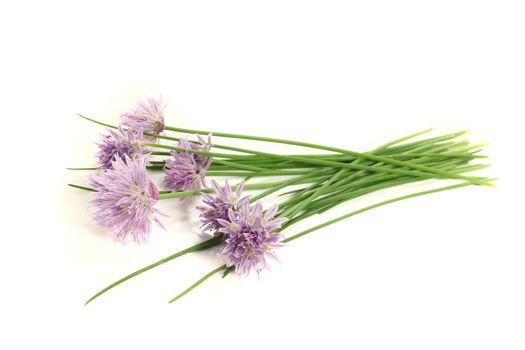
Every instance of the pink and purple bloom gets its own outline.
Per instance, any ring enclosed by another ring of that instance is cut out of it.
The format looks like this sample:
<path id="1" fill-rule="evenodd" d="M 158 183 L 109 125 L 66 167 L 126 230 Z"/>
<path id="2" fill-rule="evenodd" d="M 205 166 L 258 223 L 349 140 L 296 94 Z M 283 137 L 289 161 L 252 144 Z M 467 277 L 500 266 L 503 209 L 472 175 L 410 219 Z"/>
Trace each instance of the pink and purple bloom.
<path id="1" fill-rule="evenodd" d="M 224 233 L 224 247 L 221 253 L 227 257 L 226 265 L 229 267 L 234 266 L 237 274 L 245 276 L 254 270 L 258 275 L 264 268 L 269 269 L 268 258 L 278 260 L 273 250 L 282 245 L 280 242 L 283 237 L 281 233 L 275 232 L 289 219 L 283 218 L 274 218 L 278 210 L 277 205 L 263 212 L 262 205 L 259 201 L 251 207 L 247 201 L 243 201 L 238 210 L 230 209 L 228 215 L 228 219 L 216 219 L 221 226 L 219 232 Z"/>
<path id="2" fill-rule="evenodd" d="M 136 129 L 141 129 L 145 132 L 159 134 L 165 129 L 164 116 L 164 111 L 166 104 L 159 99 L 151 98 L 147 98 L 144 100 L 138 100 L 135 111 L 126 112 L 121 115 L 121 125 Z"/>
<path id="3" fill-rule="evenodd" d="M 94 199 L 89 203 L 98 209 L 93 216 L 96 223 L 101 226 L 105 227 L 120 241 L 125 242 L 131 236 L 134 242 L 141 243 L 148 239 L 151 229 L 151 222 L 156 222 L 163 227 L 157 216 L 162 215 L 154 206 L 159 199 L 158 189 L 146 174 L 146 167 L 147 161 L 144 157 L 131 159 L 128 155 L 124 155 L 124 159 L 117 157 L 113 160 L 111 168 L 92 175 L 89 181 L 90 186 L 96 190 Z"/>
<path id="4" fill-rule="evenodd" d="M 164 184 L 167 189 L 173 192 L 191 190 L 196 190 L 206 186 L 205 179 L 205 174 L 211 164 L 211 158 L 201 155 L 194 154 L 187 151 L 171 151 L 172 158 L 166 162 L 165 169 L 165 175 Z M 178 144 L 178 147 L 188 150 L 209 151 L 212 145 L 210 135 L 207 142 L 199 136 L 200 144 L 190 142 L 186 139 L 181 139 Z"/>
<path id="5" fill-rule="evenodd" d="M 221 253 L 227 257 L 227 267 L 235 267 L 236 274 L 247 275 L 253 271 L 257 273 L 269 266 L 269 258 L 277 260 L 273 250 L 281 245 L 282 235 L 276 231 L 289 219 L 285 218 L 274 218 L 278 211 L 277 205 L 263 212 L 262 204 L 258 202 L 252 207 L 249 202 L 249 196 L 242 197 L 244 182 L 240 183 L 234 191 L 227 182 L 224 187 L 220 187 L 216 182 L 212 181 L 213 194 L 203 194 L 203 201 L 205 205 L 196 208 L 201 212 L 202 231 L 210 231 L 216 236 L 223 234 L 224 247 Z"/>
<path id="6" fill-rule="evenodd" d="M 202 194 L 204 206 L 198 206 L 197 208 L 200 212 L 200 219 L 202 223 L 201 229 L 216 234 L 221 227 L 222 227 L 218 220 L 228 220 L 230 210 L 236 212 L 244 202 L 249 201 L 249 196 L 241 197 L 244 186 L 244 181 L 240 182 L 235 191 L 231 188 L 227 181 L 226 182 L 224 187 L 220 187 L 216 181 L 212 180 L 211 183 L 215 194 Z"/>
<path id="7" fill-rule="evenodd" d="M 130 129 L 124 130 L 120 125 L 118 130 L 107 129 L 110 134 L 102 135 L 101 140 L 97 144 L 99 147 L 99 151 L 97 154 L 98 162 L 98 166 L 103 169 L 107 169 L 111 168 L 115 157 L 122 159 L 126 156 L 133 158 L 146 156 L 149 152 L 149 149 L 141 144 L 144 139 L 142 129 Z"/>

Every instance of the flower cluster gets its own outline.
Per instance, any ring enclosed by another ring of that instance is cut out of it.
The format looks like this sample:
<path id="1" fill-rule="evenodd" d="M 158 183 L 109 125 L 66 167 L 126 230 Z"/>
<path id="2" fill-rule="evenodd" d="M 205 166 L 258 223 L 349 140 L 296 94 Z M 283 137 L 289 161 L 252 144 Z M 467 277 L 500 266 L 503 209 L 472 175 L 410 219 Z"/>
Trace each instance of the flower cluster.
<path id="1" fill-rule="evenodd" d="M 101 139 L 97 144 L 99 147 L 99 151 L 97 154 L 98 162 L 98 166 L 103 169 L 107 169 L 111 168 L 115 157 L 122 159 L 126 156 L 133 159 L 133 158 L 146 156 L 149 152 L 149 149 L 141 144 L 144 139 L 142 129 L 130 129 L 124 130 L 122 126 L 117 130 L 108 129 L 109 134 L 102 135 Z"/>
<path id="2" fill-rule="evenodd" d="M 164 116 L 164 110 L 166 105 L 159 98 L 159 100 L 152 98 L 147 98 L 144 100 L 138 100 L 135 110 L 123 113 L 121 116 L 121 125 L 135 129 L 142 129 L 143 132 L 159 134 L 165 129 Z"/>
<path id="3" fill-rule="evenodd" d="M 252 270 L 258 273 L 264 268 L 268 268 L 268 257 L 276 259 L 273 249 L 282 245 L 280 241 L 283 237 L 280 233 L 274 232 L 288 219 L 284 218 L 274 218 L 277 211 L 277 206 L 274 206 L 264 213 L 260 202 L 251 207 L 245 201 L 237 212 L 230 210 L 228 220 L 218 219 L 222 227 L 218 230 L 224 234 L 225 247 L 222 252 L 227 258 L 227 267 L 234 266 L 236 272 L 240 275 L 248 275 Z"/>
<path id="4" fill-rule="evenodd" d="M 241 197 L 244 187 L 244 180 L 237 187 L 235 191 L 229 185 L 227 180 L 224 187 L 220 187 L 216 181 L 211 181 L 212 187 L 214 191 L 214 195 L 206 193 L 202 195 L 202 200 L 205 205 L 196 207 L 200 212 L 200 219 L 202 223 L 201 230 L 217 233 L 221 227 L 219 220 L 228 220 L 230 210 L 237 211 L 243 203 L 249 201 L 249 196 Z"/>
<path id="5" fill-rule="evenodd" d="M 276 259 L 273 249 L 281 246 L 280 242 L 283 237 L 280 233 L 276 232 L 287 219 L 283 218 L 274 218 L 278 210 L 277 204 L 264 212 L 260 201 L 251 207 L 247 197 L 241 198 L 242 185 L 234 192 L 228 184 L 222 188 L 213 182 L 215 196 L 206 196 L 203 201 L 208 207 L 198 207 L 201 212 L 200 216 L 204 230 L 213 230 L 217 233 L 223 234 L 224 247 L 221 253 L 226 256 L 228 267 L 235 267 L 236 274 L 247 275 L 254 270 L 257 274 L 263 269 L 268 267 L 268 258 Z"/>
<path id="6" fill-rule="evenodd" d="M 211 159 L 206 156 L 200 155 L 186 151 L 171 151 L 172 158 L 165 162 L 165 171 L 164 186 L 169 190 L 173 192 L 189 190 L 196 190 L 206 186 L 205 179 L 205 174 L 211 164 Z M 205 151 L 210 151 L 212 144 L 210 135 L 206 141 L 199 135 L 199 140 L 200 144 L 190 142 L 186 139 L 181 139 L 178 144 L 178 147 L 186 150 Z"/>
<path id="7" fill-rule="evenodd" d="M 129 236 L 137 243 L 146 241 L 149 236 L 151 228 L 151 222 L 156 221 L 161 227 L 162 225 L 158 218 L 159 211 L 153 207 L 159 199 L 158 189 L 146 174 L 146 158 L 131 158 L 126 154 L 123 159 L 116 157 L 112 162 L 112 168 L 93 174 L 90 178 L 89 183 L 95 191 L 95 199 L 90 202 L 97 210 L 92 217 L 100 225 L 109 229 L 114 235 L 117 240 L 126 241 Z"/>

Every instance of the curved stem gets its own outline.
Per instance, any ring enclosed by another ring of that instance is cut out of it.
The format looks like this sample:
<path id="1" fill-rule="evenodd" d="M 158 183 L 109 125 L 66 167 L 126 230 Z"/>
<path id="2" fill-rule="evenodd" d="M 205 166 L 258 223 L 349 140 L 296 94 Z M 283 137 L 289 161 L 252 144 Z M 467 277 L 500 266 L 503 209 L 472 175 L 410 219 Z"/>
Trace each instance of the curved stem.
<path id="1" fill-rule="evenodd" d="M 214 269 L 205 275 L 193 284 L 188 288 L 170 300 L 168 303 L 172 303 L 179 299 L 188 293 L 208 279 L 217 273 L 227 268 L 226 265 L 222 265 Z"/>
<path id="2" fill-rule="evenodd" d="M 449 186 L 441 187 L 435 189 L 413 193 L 411 194 L 398 197 L 380 202 L 351 212 L 334 219 L 308 229 L 291 236 L 282 240 L 283 244 L 289 242 L 315 231 L 361 213 L 389 204 L 403 200 L 420 196 L 454 189 L 464 187 L 470 185 L 470 183 L 463 183 Z"/>
<path id="3" fill-rule="evenodd" d="M 470 183 L 463 183 L 454 185 L 442 187 L 430 190 L 418 192 L 384 201 L 356 210 L 329 221 L 323 223 L 303 231 L 284 239 L 280 242 L 287 243 L 304 236 L 310 233 L 336 223 L 345 219 L 376 208 L 389 204 L 407 199 L 429 194 L 450 190 L 471 185 Z M 170 303 L 180 298 L 186 294 L 214 274 L 225 269 L 226 265 L 221 265 L 221 266 L 213 270 L 195 283 L 189 288 L 170 301 Z"/>
<path id="4" fill-rule="evenodd" d="M 104 288 L 90 298 L 85 302 L 85 306 L 91 302 L 98 297 L 103 294 L 115 287 L 130 279 L 143 273 L 156 267 L 166 263 L 172 260 L 188 253 L 195 252 L 207 249 L 217 245 L 221 243 L 223 237 L 214 237 L 178 252 L 147 266 L 128 275 L 124 277 Z"/>

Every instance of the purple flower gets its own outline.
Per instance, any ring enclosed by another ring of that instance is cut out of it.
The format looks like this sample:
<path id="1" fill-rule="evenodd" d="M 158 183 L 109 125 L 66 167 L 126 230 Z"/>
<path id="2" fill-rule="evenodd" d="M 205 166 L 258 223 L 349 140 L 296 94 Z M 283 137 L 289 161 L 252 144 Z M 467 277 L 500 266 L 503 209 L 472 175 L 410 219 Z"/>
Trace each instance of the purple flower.
<path id="1" fill-rule="evenodd" d="M 164 121 L 164 114 L 165 104 L 159 98 L 159 100 L 152 98 L 146 98 L 146 100 L 138 100 L 135 111 L 126 112 L 121 115 L 121 125 L 137 129 L 141 128 L 145 132 L 159 134 L 163 131 L 165 126 Z"/>
<path id="2" fill-rule="evenodd" d="M 159 193 L 156 187 L 146 175 L 146 158 L 131 159 L 128 155 L 124 155 L 124 160 L 119 157 L 115 157 L 111 168 L 92 175 L 89 181 L 90 185 L 96 190 L 94 199 L 89 203 L 98 209 L 93 216 L 96 223 L 109 229 L 116 239 L 125 242 L 130 235 L 137 244 L 149 238 L 152 220 L 156 222 L 163 227 L 157 217 L 160 212 L 153 207 L 159 199 Z"/>
<path id="3" fill-rule="evenodd" d="M 120 125 L 118 131 L 108 129 L 109 134 L 103 135 L 101 139 L 97 144 L 99 147 L 99 151 L 97 154 L 99 167 L 103 169 L 108 169 L 112 167 L 112 163 L 115 157 L 123 159 L 126 155 L 131 158 L 146 156 L 149 152 L 148 148 L 139 143 L 144 140 L 142 129 L 133 130 L 131 129 L 124 130 Z"/>
<path id="4" fill-rule="evenodd" d="M 219 186 L 216 181 L 212 181 L 211 183 L 214 191 L 214 195 L 210 194 L 203 194 L 203 202 L 206 206 L 198 206 L 197 208 L 200 212 L 200 219 L 202 223 L 201 229 L 204 231 L 211 231 L 216 234 L 221 227 L 222 227 L 218 220 L 228 220 L 230 210 L 237 211 L 240 206 L 249 199 L 249 196 L 241 197 L 244 186 L 244 180 L 237 187 L 236 191 L 232 190 L 227 181 L 224 187 Z"/>
<path id="5" fill-rule="evenodd" d="M 187 152 L 171 151 L 173 157 L 165 163 L 165 175 L 164 184 L 166 188 L 173 192 L 189 190 L 197 190 L 206 185 L 205 182 L 205 174 L 211 163 L 211 159 L 208 157 Z M 190 142 L 186 139 L 181 139 L 178 144 L 179 148 L 190 150 L 209 151 L 211 147 L 211 136 L 208 136 L 207 142 L 199 136 L 200 145 Z"/>
<path id="6" fill-rule="evenodd" d="M 217 219 L 221 227 L 218 231 L 223 233 L 225 246 L 221 253 L 227 256 L 227 261 L 226 265 L 229 267 L 234 266 L 237 274 L 246 276 L 252 271 L 258 273 L 264 268 L 268 268 L 268 258 L 278 259 L 273 252 L 274 248 L 281 246 L 280 240 L 284 237 L 279 233 L 274 231 L 281 227 L 281 225 L 289 219 L 283 218 L 274 218 L 277 212 L 277 206 L 274 206 L 263 213 L 262 206 L 259 202 L 253 206 L 248 205 L 248 201 L 244 201 L 238 210 L 230 209 L 228 219 Z"/>

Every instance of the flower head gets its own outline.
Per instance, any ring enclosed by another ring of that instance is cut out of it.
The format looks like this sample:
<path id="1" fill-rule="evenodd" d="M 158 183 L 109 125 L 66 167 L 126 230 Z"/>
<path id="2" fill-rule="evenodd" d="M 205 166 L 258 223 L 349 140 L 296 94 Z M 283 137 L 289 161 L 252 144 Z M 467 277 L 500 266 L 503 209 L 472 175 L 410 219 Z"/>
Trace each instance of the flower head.
<path id="1" fill-rule="evenodd" d="M 117 240 L 126 241 L 129 235 L 137 243 L 144 241 L 149 237 L 152 220 L 162 226 L 156 215 L 161 213 L 153 207 L 159 199 L 159 193 L 156 187 L 146 175 L 146 158 L 131 158 L 126 154 L 123 159 L 117 157 L 113 160 L 112 168 L 104 170 L 91 176 L 89 182 L 95 190 L 95 199 L 89 203 L 98 209 L 93 216 L 96 223 L 109 229 L 114 235 Z"/>
<path id="2" fill-rule="evenodd" d="M 171 191 L 197 190 L 206 185 L 205 182 L 205 174 L 211 164 L 211 160 L 209 157 L 195 154 L 185 151 L 171 151 L 173 157 L 165 163 L 165 176 L 164 183 L 165 187 Z M 208 136 L 207 142 L 199 136 L 200 144 L 191 143 L 186 139 L 181 139 L 178 144 L 178 147 L 188 150 L 209 151 L 211 147 L 211 136 Z"/>
<path id="3" fill-rule="evenodd" d="M 164 121 L 164 114 L 165 104 L 159 98 L 159 100 L 152 98 L 147 98 L 144 100 L 138 100 L 135 111 L 126 112 L 121 115 L 121 125 L 137 129 L 141 128 L 145 132 L 159 134 L 163 131 L 165 126 Z"/>
<path id="4" fill-rule="evenodd" d="M 240 275 L 247 275 L 252 271 L 259 273 L 263 268 L 268 268 L 268 258 L 277 259 L 272 250 L 281 245 L 280 240 L 284 237 L 279 233 L 275 231 L 288 219 L 284 218 L 274 218 L 277 212 L 277 205 L 263 212 L 260 202 L 251 207 L 246 200 L 244 201 L 238 211 L 230 209 L 228 220 L 217 219 L 221 226 L 219 231 L 223 233 L 225 246 L 222 252 L 227 258 L 226 266 L 230 267 L 234 265 L 236 273 Z"/>
<path id="5" fill-rule="evenodd" d="M 204 231 L 211 231 L 215 234 L 222 227 L 218 220 L 228 220 L 230 210 L 237 211 L 243 203 L 248 201 L 249 196 L 241 197 L 244 186 L 244 181 L 241 181 L 234 192 L 227 181 L 224 187 L 219 186 L 216 181 L 211 181 L 212 187 L 215 193 L 213 194 L 203 194 L 203 202 L 206 206 L 198 206 L 197 208 L 200 212 L 200 219 L 202 223 L 201 229 Z"/>
<path id="6" fill-rule="evenodd" d="M 108 169 L 112 167 L 113 160 L 117 157 L 123 159 L 126 155 L 132 158 L 144 156 L 149 153 L 149 149 L 139 143 L 144 139 L 142 129 L 130 129 L 124 130 L 120 125 L 117 131 L 110 129 L 108 129 L 109 134 L 103 135 L 101 139 L 97 144 L 99 147 L 99 151 L 97 154 L 99 167 L 103 169 Z"/>

